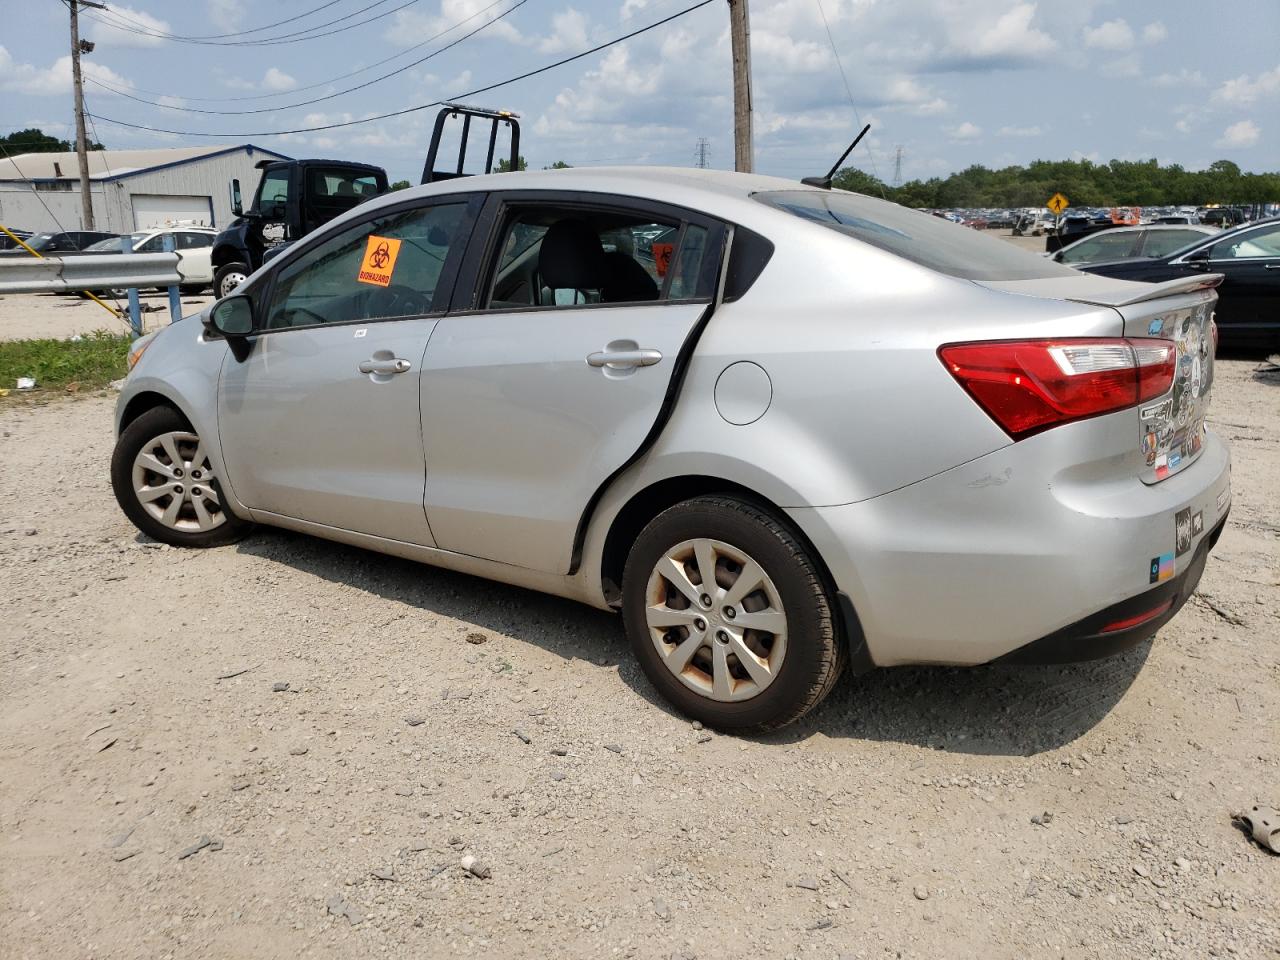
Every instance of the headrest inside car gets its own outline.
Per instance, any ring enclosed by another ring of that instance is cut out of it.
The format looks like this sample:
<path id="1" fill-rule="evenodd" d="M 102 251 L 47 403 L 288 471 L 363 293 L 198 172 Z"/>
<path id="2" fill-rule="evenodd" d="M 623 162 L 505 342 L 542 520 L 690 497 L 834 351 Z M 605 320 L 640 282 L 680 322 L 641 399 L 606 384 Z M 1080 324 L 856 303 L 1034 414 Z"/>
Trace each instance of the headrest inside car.
<path id="1" fill-rule="evenodd" d="M 543 237 L 539 255 L 539 271 L 544 284 L 553 289 L 597 290 L 603 286 L 606 274 L 604 252 L 598 235 L 585 221 L 578 219 L 563 219 L 552 224 Z"/>

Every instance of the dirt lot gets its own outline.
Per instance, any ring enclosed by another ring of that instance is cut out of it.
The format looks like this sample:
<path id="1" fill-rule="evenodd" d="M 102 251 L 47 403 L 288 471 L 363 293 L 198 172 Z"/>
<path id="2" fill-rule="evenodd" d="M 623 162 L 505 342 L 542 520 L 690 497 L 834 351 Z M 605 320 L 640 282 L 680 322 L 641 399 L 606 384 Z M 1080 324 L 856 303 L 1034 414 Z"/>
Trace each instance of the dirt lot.
<path id="1" fill-rule="evenodd" d="M 264 530 L 237 547 L 186 553 L 141 540 L 116 508 L 107 485 L 111 397 L 0 406 L 0 928 L 0 957 L 407 957 L 598 958 L 1273 957 L 1280 955 L 1280 861 L 1247 841 L 1228 816 L 1256 801 L 1280 806 L 1280 498 L 1280 377 L 1259 373 L 1256 360 L 1220 364 L 1212 418 L 1235 452 L 1233 513 L 1194 602 L 1151 643 L 1113 660 L 1063 668 L 894 669 L 844 683 L 813 717 L 783 734 L 749 741 L 700 732 L 659 704 L 627 654 L 617 619 L 560 601 L 295 535 Z M 471 854 L 492 868 L 488 880 L 469 875 L 459 864 Z"/>
<path id="2" fill-rule="evenodd" d="M 130 330 L 128 318 L 115 317 L 100 305 L 90 300 L 68 295 L 12 295 L 0 297 L 0 340 L 55 338 L 63 339 L 100 330 L 121 333 Z M 140 297 L 143 313 L 144 330 L 149 331 L 169 322 L 168 299 L 166 293 L 144 292 Z M 183 316 L 193 314 L 213 300 L 212 296 L 183 296 Z M 108 306 L 116 306 L 116 301 L 107 299 Z M 118 305 L 128 306 L 122 297 Z"/>

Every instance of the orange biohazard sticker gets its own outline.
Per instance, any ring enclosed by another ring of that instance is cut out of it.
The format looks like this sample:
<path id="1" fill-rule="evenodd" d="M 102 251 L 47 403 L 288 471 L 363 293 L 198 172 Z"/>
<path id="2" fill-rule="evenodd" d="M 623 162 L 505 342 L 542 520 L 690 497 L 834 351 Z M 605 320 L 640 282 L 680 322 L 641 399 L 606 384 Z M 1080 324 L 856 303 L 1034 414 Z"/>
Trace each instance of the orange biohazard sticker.
<path id="1" fill-rule="evenodd" d="M 386 287 L 390 284 L 402 241 L 400 239 L 388 238 L 371 235 L 368 239 L 366 248 L 357 276 L 357 281 Z"/>
<path id="2" fill-rule="evenodd" d="M 673 254 L 675 245 L 672 243 L 660 243 L 656 242 L 651 245 L 656 264 L 657 272 L 660 277 L 665 277 Z"/>

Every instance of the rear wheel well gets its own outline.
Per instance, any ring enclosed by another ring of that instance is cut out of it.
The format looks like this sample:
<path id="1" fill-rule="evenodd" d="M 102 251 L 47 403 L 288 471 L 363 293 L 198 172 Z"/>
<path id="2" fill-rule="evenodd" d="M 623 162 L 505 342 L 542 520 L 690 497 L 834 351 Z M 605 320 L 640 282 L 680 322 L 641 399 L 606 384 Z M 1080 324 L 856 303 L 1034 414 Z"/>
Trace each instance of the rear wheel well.
<path id="1" fill-rule="evenodd" d="M 119 428 L 121 433 L 134 421 L 143 414 L 154 408 L 164 406 L 172 408 L 184 419 L 188 419 L 181 409 L 168 398 L 161 394 L 153 392 L 145 392 L 139 394 L 130 400 L 121 417 Z"/>
<path id="2" fill-rule="evenodd" d="M 705 495 L 725 495 L 740 498 L 770 512 L 799 538 L 822 572 L 826 584 L 834 599 L 835 589 L 829 573 L 821 556 L 808 539 L 787 517 L 784 511 L 771 501 L 747 487 L 719 477 L 693 475 L 669 478 L 658 482 L 636 493 L 615 516 L 604 544 L 601 566 L 601 583 L 605 598 L 612 606 L 620 603 L 623 572 L 630 549 L 639 534 L 649 522 L 665 510 L 683 501 Z"/>

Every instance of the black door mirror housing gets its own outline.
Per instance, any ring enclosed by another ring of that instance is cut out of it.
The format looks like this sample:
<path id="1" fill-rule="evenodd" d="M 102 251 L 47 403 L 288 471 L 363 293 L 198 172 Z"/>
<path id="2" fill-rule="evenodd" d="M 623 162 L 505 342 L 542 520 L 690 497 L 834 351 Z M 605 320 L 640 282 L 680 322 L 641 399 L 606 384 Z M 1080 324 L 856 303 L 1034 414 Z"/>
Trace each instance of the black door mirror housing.
<path id="1" fill-rule="evenodd" d="M 1205 262 L 1209 261 L 1210 257 L 1211 246 L 1205 246 L 1189 253 L 1184 259 L 1188 262 Z"/>
<path id="2" fill-rule="evenodd" d="M 238 217 L 243 215 L 242 197 L 240 181 L 234 177 L 230 182 L 230 201 L 233 214 Z"/>
<path id="3" fill-rule="evenodd" d="M 252 346 L 247 338 L 254 332 L 254 316 L 252 300 L 247 294 L 233 294 L 218 301 L 210 308 L 206 321 L 206 327 L 225 338 L 236 360 L 241 363 L 246 359 Z"/>

